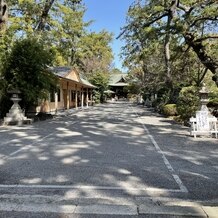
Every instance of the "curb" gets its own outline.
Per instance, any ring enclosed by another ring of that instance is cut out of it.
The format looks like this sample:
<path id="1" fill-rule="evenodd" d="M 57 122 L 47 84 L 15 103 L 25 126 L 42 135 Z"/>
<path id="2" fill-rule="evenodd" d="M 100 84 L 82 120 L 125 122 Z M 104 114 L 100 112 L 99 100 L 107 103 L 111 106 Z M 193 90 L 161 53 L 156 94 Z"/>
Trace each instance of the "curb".
<path id="1" fill-rule="evenodd" d="M 150 207 L 143 205 L 139 207 L 139 215 L 152 215 L 164 216 L 189 217 L 194 217 L 205 218 L 209 217 L 207 215 L 201 207 L 187 206 L 158 206 Z"/>

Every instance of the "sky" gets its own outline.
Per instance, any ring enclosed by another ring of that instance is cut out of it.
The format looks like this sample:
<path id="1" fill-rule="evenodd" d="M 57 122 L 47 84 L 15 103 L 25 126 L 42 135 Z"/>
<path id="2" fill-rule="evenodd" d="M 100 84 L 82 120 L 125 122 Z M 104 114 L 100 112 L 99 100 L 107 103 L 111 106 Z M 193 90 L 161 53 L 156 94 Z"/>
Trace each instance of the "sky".
<path id="1" fill-rule="evenodd" d="M 121 48 L 123 44 L 125 43 L 118 39 L 115 39 L 120 33 L 120 28 L 124 26 L 125 24 L 126 15 L 129 7 L 133 2 L 135 0 L 83 0 L 84 3 L 87 9 L 87 10 L 84 17 L 85 21 L 94 20 L 94 22 L 90 25 L 89 29 L 92 31 L 98 32 L 104 29 L 114 34 L 114 39 L 113 41 L 111 45 L 113 51 L 114 57 L 114 66 L 122 71 L 126 71 L 122 67 L 122 61 L 119 57 L 119 53 L 121 52 Z"/>

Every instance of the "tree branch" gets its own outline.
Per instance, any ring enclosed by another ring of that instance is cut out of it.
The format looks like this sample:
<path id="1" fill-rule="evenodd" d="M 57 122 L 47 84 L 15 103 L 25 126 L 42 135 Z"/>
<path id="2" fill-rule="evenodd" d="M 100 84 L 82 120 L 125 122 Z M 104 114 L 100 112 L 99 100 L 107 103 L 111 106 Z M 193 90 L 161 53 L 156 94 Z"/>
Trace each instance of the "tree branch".
<path id="1" fill-rule="evenodd" d="M 51 8 L 55 0 L 46 0 L 46 2 L 44 8 L 42 12 L 42 14 L 40 18 L 40 20 L 36 29 L 36 30 L 41 31 L 45 28 L 46 19 L 47 19 L 49 12 L 49 11 Z"/>
<path id="2" fill-rule="evenodd" d="M 144 24 L 141 28 L 144 28 L 149 26 L 159 20 L 168 15 L 168 11 L 167 13 L 165 13 L 159 16 L 151 21 Z M 130 28 L 128 27 L 136 26 L 136 22 L 131 23 L 129 24 L 131 25 L 124 27 L 124 30 L 115 38 L 118 39 Z"/>
<path id="3" fill-rule="evenodd" d="M 197 22 L 205 20 L 212 21 L 217 21 L 218 19 L 218 17 L 210 18 L 212 17 L 201 17 L 203 18 L 199 18 L 194 21 L 190 26 L 190 27 L 194 27 L 192 26 L 196 25 Z"/>
<path id="4" fill-rule="evenodd" d="M 205 68 L 203 73 L 198 82 L 199 82 L 199 84 L 202 82 L 208 70 L 208 68 Z"/>
<path id="5" fill-rule="evenodd" d="M 202 41 L 197 41 L 197 42 L 193 39 L 195 38 L 193 34 L 191 33 L 187 33 L 184 35 L 185 41 L 194 51 L 197 55 L 203 65 L 207 68 L 214 74 L 216 74 L 218 70 L 218 63 L 210 57 L 207 53 L 205 49 L 205 47 L 202 43 Z"/>
<path id="6" fill-rule="evenodd" d="M 208 39 L 218 39 L 218 34 L 216 35 L 210 35 L 197 39 L 193 41 L 195 42 L 201 42 Z"/>

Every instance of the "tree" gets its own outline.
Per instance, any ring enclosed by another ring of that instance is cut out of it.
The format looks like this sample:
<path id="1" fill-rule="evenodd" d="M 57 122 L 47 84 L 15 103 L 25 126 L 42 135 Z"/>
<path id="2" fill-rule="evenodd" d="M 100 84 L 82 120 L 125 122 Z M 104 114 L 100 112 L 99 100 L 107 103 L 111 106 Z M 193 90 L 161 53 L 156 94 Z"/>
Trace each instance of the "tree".
<path id="1" fill-rule="evenodd" d="M 102 31 L 98 33 L 88 31 L 87 28 L 91 23 L 92 21 L 84 22 L 84 16 L 86 9 L 81 0 L 36 0 L 20 1 L 12 0 L 8 2 L 10 8 L 9 13 L 9 23 L 5 37 L 0 39 L 0 59 L 3 60 L 9 50 L 10 51 L 21 38 L 34 38 L 44 43 L 44 47 L 48 50 L 52 50 L 52 54 L 54 57 L 54 65 L 69 65 L 83 71 L 84 75 L 89 77 L 98 72 L 105 74 L 107 74 L 110 69 L 111 63 L 113 58 L 112 51 L 110 44 L 112 39 L 112 34 L 106 31 Z"/>
<path id="2" fill-rule="evenodd" d="M 13 32 L 13 38 L 15 39 L 21 35 L 36 36 L 44 41 L 48 48 L 52 47 L 55 52 L 56 65 L 67 65 L 80 68 L 86 73 L 90 69 L 90 65 L 94 65 L 93 70 L 100 67 L 103 68 L 107 68 L 110 66 L 112 59 L 112 51 L 109 44 L 112 39 L 112 34 L 106 31 L 89 33 L 87 27 L 93 22 L 91 21 L 84 22 L 84 16 L 86 9 L 81 0 L 37 0 L 37 5 L 35 0 L 19 1 L 12 0 L 10 3 L 10 22 L 9 31 Z"/>
<path id="3" fill-rule="evenodd" d="M 43 43 L 34 38 L 28 39 L 28 38 L 16 42 L 11 51 L 6 62 L 4 64 L 3 77 L 6 82 L 5 91 L 4 89 L 5 97 L 8 90 L 15 89 L 19 89 L 22 93 L 23 103 L 22 101 L 23 107 L 27 108 L 37 103 L 39 99 L 48 98 L 48 92 L 53 89 L 57 87 L 57 80 L 55 76 L 48 70 L 48 66 L 52 66 L 53 56 L 52 51 L 49 51 L 44 48 Z"/>
<path id="4" fill-rule="evenodd" d="M 192 49 L 204 67 L 210 70 L 214 75 L 214 80 L 218 83 L 216 79 L 218 68 L 216 57 L 210 50 L 214 50 L 211 45 L 218 39 L 217 30 L 218 22 L 217 24 L 218 17 L 217 13 L 218 7 L 217 1 L 211 0 L 206 1 L 202 0 L 197 1 L 193 0 L 189 1 L 183 1 L 175 0 L 169 1 L 161 0 L 163 1 L 150 0 L 146 1 L 138 0 L 130 8 L 128 13 L 129 17 L 128 22 L 121 35 L 125 38 L 131 35 L 133 40 L 143 42 L 147 39 L 143 37 L 145 32 L 156 32 L 163 41 L 165 58 L 165 75 L 166 81 L 170 84 L 172 84 L 172 58 L 170 54 L 171 41 L 177 39 L 177 46 L 181 47 L 185 50 Z"/>
<path id="5" fill-rule="evenodd" d="M 105 96 L 104 91 L 106 91 L 108 87 L 109 78 L 109 74 L 106 72 L 102 72 L 98 71 L 94 73 L 89 77 L 90 82 L 98 88 L 96 89 L 94 94 L 96 99 L 95 98 L 95 102 L 97 99 L 97 103 L 99 100 L 100 102 L 104 102 L 104 98 Z"/>
<path id="6" fill-rule="evenodd" d="M 112 34 L 106 31 L 102 31 L 98 33 L 92 32 L 90 34 L 86 34 L 85 36 L 81 38 L 80 44 L 81 52 L 80 54 L 81 60 L 83 64 L 83 70 L 85 74 L 88 78 L 92 76 L 92 74 L 95 74 L 95 72 L 103 72 L 108 73 L 110 70 L 110 66 L 112 62 L 113 57 L 112 50 L 110 44 L 112 40 Z"/>
<path id="7" fill-rule="evenodd" d="M 77 43 L 74 36 L 80 37 L 78 33 L 84 31 L 87 24 L 83 22 L 83 18 L 85 10 L 84 6 L 81 5 L 81 0 L 63 0 L 65 1 L 57 0 L 37 0 L 19 1 L 12 0 L 10 3 L 10 10 L 9 16 L 10 24 L 8 27 L 8 32 L 11 32 L 13 42 L 21 36 L 36 37 L 44 41 L 45 45 L 49 48 L 51 47 L 55 48 L 56 64 L 72 64 L 68 62 L 69 58 L 74 47 L 77 47 Z"/>

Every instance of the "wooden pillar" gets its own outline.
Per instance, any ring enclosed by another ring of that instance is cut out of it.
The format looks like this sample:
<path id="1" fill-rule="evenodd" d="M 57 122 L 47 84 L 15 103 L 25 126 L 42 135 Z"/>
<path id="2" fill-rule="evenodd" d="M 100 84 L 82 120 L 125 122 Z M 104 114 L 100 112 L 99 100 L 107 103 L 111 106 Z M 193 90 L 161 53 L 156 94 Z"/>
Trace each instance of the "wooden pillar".
<path id="1" fill-rule="evenodd" d="M 77 83 L 75 86 L 75 107 L 77 110 L 78 106 L 78 96 Z"/>
<path id="2" fill-rule="evenodd" d="M 56 91 L 55 96 L 55 112 L 57 112 L 58 108 L 58 93 Z"/>
<path id="3" fill-rule="evenodd" d="M 63 91 L 63 87 L 61 87 L 60 90 L 60 96 L 61 106 L 64 110 L 64 100 Z"/>
<path id="4" fill-rule="evenodd" d="M 88 92 L 89 91 L 87 87 L 86 92 L 86 106 L 88 109 L 89 104 L 88 106 L 89 101 L 89 97 Z"/>
<path id="5" fill-rule="evenodd" d="M 68 111 L 70 106 L 70 102 L 69 89 L 69 82 L 67 82 L 66 96 L 66 99 L 67 103 L 66 101 L 67 105 L 66 103 L 67 109 Z"/>
<path id="6" fill-rule="evenodd" d="M 90 97 L 91 104 L 93 107 L 93 90 L 91 90 Z"/>
<path id="7" fill-rule="evenodd" d="M 67 107 L 68 111 L 70 107 L 70 92 L 71 91 L 67 90 Z"/>
<path id="8" fill-rule="evenodd" d="M 81 108 L 85 107 L 84 106 L 84 91 L 82 87 L 81 89 Z"/>

